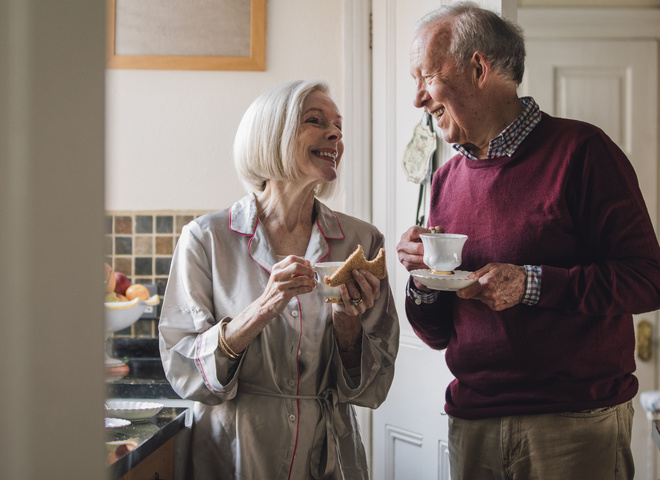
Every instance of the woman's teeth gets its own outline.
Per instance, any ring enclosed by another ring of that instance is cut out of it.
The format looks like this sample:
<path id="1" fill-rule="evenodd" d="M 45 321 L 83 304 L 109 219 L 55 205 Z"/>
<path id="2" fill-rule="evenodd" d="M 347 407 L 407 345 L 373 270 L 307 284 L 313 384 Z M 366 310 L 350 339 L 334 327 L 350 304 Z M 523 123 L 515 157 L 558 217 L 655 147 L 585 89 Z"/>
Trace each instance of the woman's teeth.
<path id="1" fill-rule="evenodd" d="M 321 156 L 329 158 L 333 160 L 335 160 L 336 155 L 335 154 L 330 152 L 316 151 L 315 153 L 319 156 Z"/>

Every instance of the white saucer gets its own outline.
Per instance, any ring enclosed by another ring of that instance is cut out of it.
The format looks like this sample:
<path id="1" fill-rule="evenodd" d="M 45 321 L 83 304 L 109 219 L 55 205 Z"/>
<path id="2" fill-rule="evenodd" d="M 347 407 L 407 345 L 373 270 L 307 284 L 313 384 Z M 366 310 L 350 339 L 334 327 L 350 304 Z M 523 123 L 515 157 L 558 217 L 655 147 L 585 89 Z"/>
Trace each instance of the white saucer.
<path id="1" fill-rule="evenodd" d="M 467 279 L 467 276 L 473 273 L 468 271 L 455 270 L 453 275 L 437 274 L 431 273 L 429 269 L 418 269 L 410 272 L 411 275 L 418 281 L 427 287 L 435 290 L 446 291 L 457 291 L 470 285 L 477 280 Z"/>

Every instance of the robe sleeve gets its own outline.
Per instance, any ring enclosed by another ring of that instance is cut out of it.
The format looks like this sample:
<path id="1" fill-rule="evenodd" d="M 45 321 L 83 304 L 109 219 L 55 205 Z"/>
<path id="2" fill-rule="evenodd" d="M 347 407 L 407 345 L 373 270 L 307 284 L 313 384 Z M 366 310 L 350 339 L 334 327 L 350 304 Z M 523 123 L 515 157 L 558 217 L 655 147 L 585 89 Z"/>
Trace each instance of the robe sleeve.
<path id="1" fill-rule="evenodd" d="M 385 400 L 394 377 L 394 362 L 398 352 L 400 331 L 397 314 L 387 275 L 380 283 L 380 295 L 373 307 L 362 316 L 362 352 L 359 377 L 346 370 L 341 360 L 338 349 L 333 356 L 334 367 L 337 374 L 339 401 L 376 409 Z M 373 259 L 383 244 L 383 236 L 378 233 L 372 246 L 365 255 Z"/>
<path id="2" fill-rule="evenodd" d="M 195 400 L 208 404 L 217 404 L 236 395 L 238 374 L 241 362 L 232 360 L 222 354 L 218 345 L 218 336 L 221 319 L 216 319 L 213 307 L 213 292 L 211 263 L 201 243 L 194 233 L 194 226 L 187 226 L 183 230 L 174 253 L 167 287 L 159 323 L 159 342 L 161 357 L 166 376 L 176 393 L 183 398 Z"/>

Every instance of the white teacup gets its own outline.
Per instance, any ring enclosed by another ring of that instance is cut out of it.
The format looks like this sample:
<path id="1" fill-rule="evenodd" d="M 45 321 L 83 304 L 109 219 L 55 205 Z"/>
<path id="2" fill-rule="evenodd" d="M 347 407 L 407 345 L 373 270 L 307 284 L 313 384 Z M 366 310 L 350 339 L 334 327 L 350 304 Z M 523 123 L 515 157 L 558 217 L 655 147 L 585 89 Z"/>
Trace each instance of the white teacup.
<path id="1" fill-rule="evenodd" d="M 345 262 L 322 262 L 314 265 L 313 268 L 318 287 L 324 297 L 326 302 L 333 303 L 338 303 L 342 302 L 340 287 L 331 287 L 325 284 L 323 280 L 325 276 L 330 276 Z"/>
<path id="2" fill-rule="evenodd" d="M 430 269 L 431 273 L 450 275 L 462 262 L 462 250 L 468 236 L 460 234 L 432 233 L 420 234 L 424 247 L 423 261 Z"/>

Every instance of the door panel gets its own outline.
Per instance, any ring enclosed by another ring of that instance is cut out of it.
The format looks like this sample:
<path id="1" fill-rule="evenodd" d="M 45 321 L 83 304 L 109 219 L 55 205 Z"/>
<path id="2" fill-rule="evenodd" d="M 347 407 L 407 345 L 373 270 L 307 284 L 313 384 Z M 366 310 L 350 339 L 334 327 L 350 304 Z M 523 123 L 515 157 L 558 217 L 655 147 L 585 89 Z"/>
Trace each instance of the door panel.
<path id="1" fill-rule="evenodd" d="M 423 113 L 413 106 L 415 86 L 409 72 L 409 51 L 415 22 L 423 15 L 440 5 L 437 0 L 385 0 L 373 3 L 373 220 L 385 235 L 389 276 L 401 324 L 401 344 L 396 363 L 395 378 L 386 402 L 372 413 L 372 479 L 377 480 L 423 480 L 448 479 L 447 434 L 447 419 L 444 415 L 444 400 L 445 390 L 452 377 L 445 364 L 444 353 L 431 350 L 417 338 L 406 319 L 404 307 L 405 287 L 409 274 L 397 260 L 396 246 L 403 232 L 415 224 L 419 186 L 408 181 L 402 165 L 404 150 L 410 140 L 415 126 L 422 118 Z"/>
<path id="2" fill-rule="evenodd" d="M 408 53 L 414 23 L 422 15 L 439 5 L 436 0 L 382 0 L 373 4 L 373 221 L 385 234 L 388 253 L 388 269 L 401 321 L 401 346 L 393 385 L 387 401 L 373 413 L 372 438 L 372 479 L 448 479 L 447 424 L 444 414 L 444 392 L 452 377 L 445 364 L 443 352 L 432 351 L 418 340 L 404 316 L 404 288 L 409 275 L 396 259 L 395 247 L 402 233 L 414 223 L 419 187 L 407 181 L 401 165 L 404 150 L 422 113 L 412 106 L 414 86 L 409 74 Z M 657 87 L 658 83 L 657 46 L 655 41 L 608 41 L 532 39 L 527 41 L 528 51 L 527 70 L 520 94 L 532 94 L 545 112 L 555 115 L 580 119 L 601 126 L 628 155 L 636 170 L 653 221 L 657 226 L 658 208 L 658 151 Z M 648 421 L 637 399 L 633 446 L 639 478 L 652 479 L 658 478 L 654 472 L 657 452 L 650 436 Z M 650 363 L 638 361 L 638 375 L 642 390 L 657 389 L 657 352 L 653 351 Z M 650 313 L 634 320 L 647 319 L 657 329 L 657 313 Z M 441 140 L 442 157 L 452 153 Z M 549 15 L 562 20 L 566 17 Z"/>
<path id="3" fill-rule="evenodd" d="M 613 139 L 626 154 L 635 168 L 649 212 L 657 231 L 658 209 L 658 148 L 657 87 L 658 83 L 657 42 L 642 40 L 528 40 L 526 73 L 520 94 L 533 96 L 543 111 L 556 116 L 583 120 L 599 126 Z M 634 402 L 635 412 L 632 442 L 637 474 L 636 478 L 650 480 L 658 479 L 658 450 L 651 440 L 650 424 L 640 404 L 638 395 Z M 658 389 L 658 353 L 656 348 L 647 362 L 637 357 L 637 372 L 641 391 Z M 634 317 L 636 325 L 644 319 L 651 323 L 657 339 L 657 312 Z"/>

